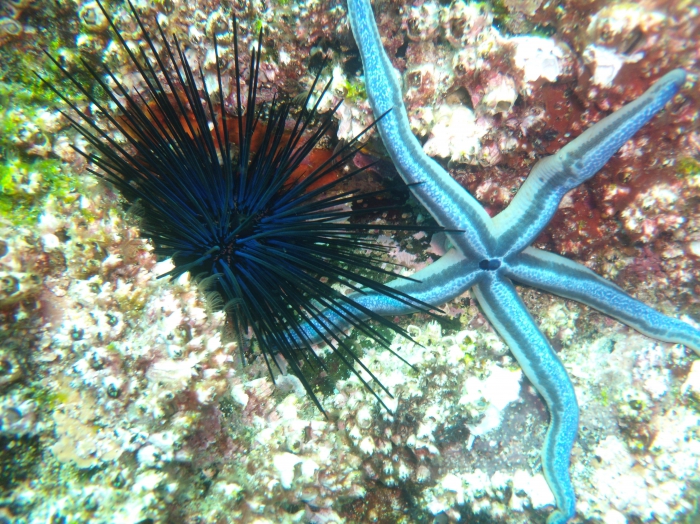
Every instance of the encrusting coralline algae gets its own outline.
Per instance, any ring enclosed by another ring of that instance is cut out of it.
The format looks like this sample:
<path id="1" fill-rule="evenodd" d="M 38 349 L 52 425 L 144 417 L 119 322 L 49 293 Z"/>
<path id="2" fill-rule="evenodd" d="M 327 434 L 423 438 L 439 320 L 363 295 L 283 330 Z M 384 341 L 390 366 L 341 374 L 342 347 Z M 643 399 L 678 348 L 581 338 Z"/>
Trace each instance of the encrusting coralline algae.
<path id="1" fill-rule="evenodd" d="M 537 462 L 548 419 L 546 409 L 468 295 L 444 307 L 449 317 L 440 324 L 422 315 L 401 319 L 418 343 L 397 339 L 393 346 L 413 368 L 356 334 L 355 344 L 364 349 L 363 361 L 394 394 L 386 413 L 356 379 L 335 370 L 319 385 L 326 421 L 291 377 L 280 377 L 274 387 L 262 361 L 243 366 L 220 313 L 209 313 L 199 289 L 185 276 L 172 283 L 156 278 L 169 269 L 139 237 L 137 218 L 124 213 L 119 196 L 84 172 L 85 162 L 70 146 L 85 147 L 30 74 L 46 61 L 38 48 L 50 49 L 71 66 L 80 55 L 125 65 L 94 2 L 72 2 L 50 7 L 14 1 L 0 13 L 1 80 L 0 235 L 0 451 L 2 492 L 0 519 L 18 522 L 304 522 L 469 522 L 472 516 L 507 523 L 542 522 L 553 501 Z M 587 185 L 572 192 L 539 245 L 577 259 L 671 316 L 699 319 L 700 181 L 697 81 L 700 46 L 691 36 L 700 22 L 696 7 L 657 1 L 644 10 L 630 4 L 602 4 L 571 0 L 563 3 L 378 2 L 378 24 L 402 74 L 411 124 L 427 149 L 450 164 L 452 174 L 495 214 L 505 206 L 535 160 L 553 151 L 603 115 L 641 94 L 650 76 L 679 64 L 691 72 L 687 100 L 669 119 L 651 123 Z M 700 458 L 700 365 L 683 347 L 652 341 L 580 305 L 531 290 L 521 290 L 524 301 L 558 351 L 575 385 L 583 419 L 571 466 L 580 522 L 692 522 L 697 516 Z M 268 32 L 261 75 L 267 94 L 302 92 L 314 77 L 308 66 L 328 54 L 333 62 L 333 97 L 347 99 L 339 118 L 340 133 L 350 137 L 371 121 L 343 3 L 278 1 L 235 5 L 247 46 L 260 26 Z M 188 44 L 191 57 L 213 76 L 209 34 L 216 32 L 222 56 L 231 58 L 230 5 L 171 1 L 136 4 L 150 24 L 153 17 Z M 419 235 L 394 244 L 410 271 L 435 257 Z M 133 42 L 140 37 L 120 2 L 110 9 Z M 134 72 L 117 68 L 126 82 Z"/>

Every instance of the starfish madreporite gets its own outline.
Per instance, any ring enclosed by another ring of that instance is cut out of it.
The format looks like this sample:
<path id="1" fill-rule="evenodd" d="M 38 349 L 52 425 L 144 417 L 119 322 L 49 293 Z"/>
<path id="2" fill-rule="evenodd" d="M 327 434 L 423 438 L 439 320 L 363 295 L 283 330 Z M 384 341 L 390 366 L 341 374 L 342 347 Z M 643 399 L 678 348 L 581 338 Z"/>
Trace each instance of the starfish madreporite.
<path id="1" fill-rule="evenodd" d="M 427 156 L 410 129 L 398 77 L 382 45 L 369 0 L 348 0 L 349 20 L 362 57 L 367 92 L 375 117 L 383 116 L 377 124 L 380 135 L 397 169 L 416 197 L 447 232 L 452 248 L 436 262 L 411 276 L 414 280 L 394 280 L 388 285 L 426 303 L 437 306 L 452 300 L 471 288 L 486 316 L 507 344 L 528 378 L 546 402 L 550 415 L 550 423 L 542 452 L 542 465 L 546 479 L 555 497 L 556 508 L 547 519 L 548 524 L 564 524 L 575 515 L 575 497 L 569 474 L 570 453 L 578 431 L 578 407 L 574 388 L 563 365 L 517 294 L 514 283 L 529 285 L 587 305 L 622 322 L 646 335 L 660 340 L 683 344 L 700 353 L 700 330 L 682 321 L 662 315 L 587 268 L 562 256 L 530 246 L 551 219 L 565 194 L 594 175 L 623 144 L 672 99 L 685 82 L 686 73 L 677 69 L 662 77 L 641 97 L 594 125 L 554 155 L 540 160 L 506 209 L 494 218 L 434 160 Z M 368 291 L 352 293 L 352 299 L 381 316 L 413 313 L 414 309 L 392 298 Z M 364 317 L 360 311 L 348 307 L 324 312 L 317 322 L 337 328 L 347 327 L 349 317 Z M 305 326 L 308 339 L 318 338 L 319 325 Z"/>

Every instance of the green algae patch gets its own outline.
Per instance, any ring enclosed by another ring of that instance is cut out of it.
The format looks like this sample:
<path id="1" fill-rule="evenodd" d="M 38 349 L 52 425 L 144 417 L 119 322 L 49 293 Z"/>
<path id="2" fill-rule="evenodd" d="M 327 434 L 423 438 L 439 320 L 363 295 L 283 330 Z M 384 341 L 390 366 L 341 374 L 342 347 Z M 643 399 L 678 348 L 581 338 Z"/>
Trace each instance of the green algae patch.
<path id="1" fill-rule="evenodd" d="M 45 205 L 47 198 L 52 196 L 59 199 L 65 199 L 74 189 L 74 178 L 64 171 L 63 162 L 59 159 L 51 157 L 51 142 L 48 136 L 52 134 L 42 129 L 41 119 L 55 98 L 37 81 L 26 84 L 20 83 L 0 82 L 0 216 L 6 220 L 13 226 L 25 226 L 35 224 Z"/>
<path id="2" fill-rule="evenodd" d="M 350 103 L 354 103 L 358 101 L 367 99 L 367 95 L 364 83 L 356 81 L 346 80 L 344 86 L 346 93 L 344 97 L 346 101 Z"/>
<path id="3" fill-rule="evenodd" d="M 695 177 L 700 175 L 700 162 L 690 157 L 679 159 L 677 167 L 677 174 L 679 178 L 687 179 Z"/>
<path id="4" fill-rule="evenodd" d="M 45 201 L 50 197 L 64 199 L 73 191 L 74 179 L 63 171 L 61 161 L 56 159 L 45 159 L 23 160 L 18 157 L 5 159 L 0 165 L 0 216 L 15 226 L 35 224 L 44 207 Z"/>

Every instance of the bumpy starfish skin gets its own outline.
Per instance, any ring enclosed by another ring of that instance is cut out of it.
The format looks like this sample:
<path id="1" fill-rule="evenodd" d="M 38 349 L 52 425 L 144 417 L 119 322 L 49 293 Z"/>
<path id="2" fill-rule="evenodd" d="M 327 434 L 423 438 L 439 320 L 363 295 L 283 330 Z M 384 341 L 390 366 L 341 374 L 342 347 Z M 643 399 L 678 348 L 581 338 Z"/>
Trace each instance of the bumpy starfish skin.
<path id="1" fill-rule="evenodd" d="M 657 81 L 643 96 L 591 127 L 556 154 L 538 162 L 508 207 L 494 218 L 436 162 L 427 156 L 410 129 L 398 77 L 382 45 L 369 0 L 348 0 L 349 19 L 363 62 L 367 92 L 375 117 L 386 114 L 377 125 L 381 137 L 397 169 L 416 197 L 446 230 L 453 247 L 441 259 L 411 276 L 415 281 L 397 280 L 388 284 L 424 302 L 438 306 L 452 300 L 471 288 L 486 316 L 508 345 L 527 377 L 544 399 L 550 412 L 550 422 L 542 453 L 543 471 L 556 500 L 556 508 L 547 519 L 548 524 L 565 524 L 575 515 L 575 497 L 569 474 L 570 453 L 578 432 L 578 407 L 574 389 L 565 369 L 546 337 L 541 333 L 516 291 L 513 282 L 529 285 L 588 305 L 653 338 L 686 345 L 700 354 L 700 331 L 686 323 L 660 314 L 585 267 L 561 256 L 529 246 L 549 222 L 566 193 L 594 175 L 625 142 L 671 100 L 685 82 L 685 71 L 675 69 Z M 388 297 L 358 292 L 350 296 L 360 305 L 380 315 L 408 314 L 415 311 L 408 306 Z M 361 311 L 348 307 L 344 310 L 325 311 L 322 319 L 337 328 L 345 328 L 347 316 L 367 317 Z M 314 339 L 317 328 L 308 325 L 306 335 Z"/>

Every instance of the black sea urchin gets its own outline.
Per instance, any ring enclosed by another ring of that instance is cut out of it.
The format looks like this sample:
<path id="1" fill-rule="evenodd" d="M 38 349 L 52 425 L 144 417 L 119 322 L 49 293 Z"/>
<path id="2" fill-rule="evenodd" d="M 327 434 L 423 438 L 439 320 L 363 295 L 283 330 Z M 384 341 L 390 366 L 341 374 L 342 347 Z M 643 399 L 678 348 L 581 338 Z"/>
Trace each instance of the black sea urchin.
<path id="1" fill-rule="evenodd" d="M 158 256 L 171 258 L 175 267 L 167 275 L 173 278 L 188 272 L 196 278 L 214 309 L 223 310 L 238 333 L 252 329 L 271 374 L 272 363 L 280 368 L 280 353 L 322 411 L 305 373 L 325 366 L 312 347 L 313 339 L 324 340 L 361 380 L 356 365 L 369 372 L 330 321 L 319 321 L 328 310 L 387 347 L 389 342 L 369 323 L 355 315 L 357 311 L 403 335 L 408 334 L 392 322 L 369 311 L 331 286 L 336 282 L 353 289 L 367 288 L 426 310 L 428 306 L 373 280 L 386 271 L 380 268 L 377 253 L 383 250 L 369 232 L 396 227 L 350 223 L 360 212 L 351 207 L 370 195 L 338 189 L 340 184 L 360 172 L 354 169 L 328 182 L 328 176 L 360 149 L 357 138 L 303 176 L 298 175 L 306 161 L 332 124 L 333 110 L 319 117 L 317 105 L 330 85 L 326 85 L 313 107 L 307 110 L 319 76 L 295 119 L 290 119 L 291 105 L 284 103 L 256 104 L 263 32 L 251 54 L 246 93 L 241 93 L 236 22 L 234 17 L 235 114 L 228 116 L 222 96 L 211 96 L 200 68 L 196 76 L 176 36 L 169 42 L 159 25 L 158 47 L 132 5 L 128 4 L 147 44 L 136 53 L 131 50 L 103 7 L 118 42 L 138 72 L 144 88 L 129 90 L 105 64 L 100 72 L 83 59 L 82 64 L 116 110 L 115 115 L 72 74 L 50 57 L 109 125 L 103 125 L 52 87 L 77 116 L 66 116 L 95 152 L 78 151 L 98 169 L 90 171 L 114 185 L 128 202 L 141 208 L 143 236 L 151 240 Z M 214 39 L 218 94 L 224 94 L 218 48 Z M 115 129 L 125 140 L 114 139 Z"/>

